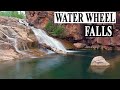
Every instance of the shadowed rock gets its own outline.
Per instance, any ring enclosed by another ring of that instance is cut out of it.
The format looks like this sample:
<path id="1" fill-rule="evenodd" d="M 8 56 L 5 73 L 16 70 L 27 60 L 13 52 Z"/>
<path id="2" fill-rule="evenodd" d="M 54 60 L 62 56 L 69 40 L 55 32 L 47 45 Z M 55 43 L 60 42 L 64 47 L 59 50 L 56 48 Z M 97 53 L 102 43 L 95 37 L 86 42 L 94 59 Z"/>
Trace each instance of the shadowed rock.
<path id="1" fill-rule="evenodd" d="M 109 66 L 105 66 L 104 68 L 104 66 L 102 67 L 90 66 L 90 68 L 89 68 L 92 72 L 102 75 L 107 69 L 108 67 L 109 69 Z"/>

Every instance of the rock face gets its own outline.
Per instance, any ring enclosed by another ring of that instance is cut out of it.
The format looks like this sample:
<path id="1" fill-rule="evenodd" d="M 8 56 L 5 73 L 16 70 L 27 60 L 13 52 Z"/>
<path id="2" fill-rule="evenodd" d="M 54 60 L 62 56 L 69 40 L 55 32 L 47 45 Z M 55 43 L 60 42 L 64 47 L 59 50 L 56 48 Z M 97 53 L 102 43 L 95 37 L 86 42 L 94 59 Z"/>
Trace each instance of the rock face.
<path id="1" fill-rule="evenodd" d="M 74 43 L 79 43 L 77 42 L 85 43 L 87 45 L 86 48 L 89 47 L 89 48 L 110 50 L 120 50 L 120 13 L 118 10 L 117 13 L 117 20 L 116 22 L 118 23 L 114 24 L 114 32 L 113 37 L 84 37 L 83 34 L 84 28 L 83 30 L 84 25 L 82 24 L 63 24 L 64 28 L 64 31 L 66 40 L 70 41 Z M 48 22 L 49 21 L 55 22 L 54 21 L 54 11 L 26 11 L 26 17 L 28 18 L 26 18 L 29 23 L 34 26 L 38 28 L 44 29 L 44 28 Z"/>
<path id="2" fill-rule="evenodd" d="M 15 59 L 19 59 L 25 56 L 25 57 L 29 57 L 31 56 L 27 54 L 23 51 L 27 51 L 28 50 L 36 47 L 37 49 L 38 45 L 37 47 L 38 43 L 37 40 L 32 31 L 29 27 L 27 27 L 24 25 L 19 23 L 19 20 L 15 18 L 4 17 L 0 17 L 0 61 L 11 60 Z"/>
<path id="3" fill-rule="evenodd" d="M 53 15 L 54 14 L 53 11 L 26 11 L 26 14 L 27 22 L 31 23 L 29 24 L 35 26 L 33 27 L 44 29 L 44 28 L 50 19 L 52 22 L 54 18 Z"/>
<path id="4" fill-rule="evenodd" d="M 35 27 L 38 28 L 44 29 L 48 22 L 49 21 L 55 22 L 54 21 L 54 11 L 26 11 L 26 16 L 27 22 L 28 22 Z M 83 38 L 82 35 L 82 29 L 81 31 L 82 25 L 78 24 L 63 24 L 65 31 L 64 29 L 64 33 L 66 37 L 67 38 L 72 41 L 77 41 L 82 39 Z"/>
<path id="5" fill-rule="evenodd" d="M 82 25 L 78 24 L 65 24 L 64 27 L 65 29 L 64 33 L 65 31 L 66 38 L 71 39 L 71 41 L 74 41 L 72 42 L 77 41 L 84 39 L 83 38 L 82 33 L 83 33 L 82 29 Z"/>
<path id="6" fill-rule="evenodd" d="M 91 66 L 109 66 L 110 64 L 101 56 L 97 56 L 93 58 L 91 64 Z"/>
<path id="7" fill-rule="evenodd" d="M 0 48 L 0 61 L 8 61 L 16 59 L 20 59 L 20 55 L 14 50 L 13 49 L 1 50 Z"/>

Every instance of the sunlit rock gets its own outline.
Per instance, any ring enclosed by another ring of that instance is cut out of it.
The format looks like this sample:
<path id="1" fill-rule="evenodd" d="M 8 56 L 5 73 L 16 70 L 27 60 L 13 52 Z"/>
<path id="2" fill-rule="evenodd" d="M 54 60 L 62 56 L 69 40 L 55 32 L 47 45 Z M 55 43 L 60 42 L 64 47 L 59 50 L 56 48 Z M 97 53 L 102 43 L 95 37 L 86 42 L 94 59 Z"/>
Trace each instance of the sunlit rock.
<path id="1" fill-rule="evenodd" d="M 101 56 L 97 56 L 93 58 L 91 64 L 91 66 L 109 66 L 110 64 Z"/>
<path id="2" fill-rule="evenodd" d="M 8 61 L 16 59 L 20 59 L 21 57 L 21 55 L 16 52 L 16 51 L 12 49 L 7 49 L 9 50 L 0 50 L 0 61 Z"/>
<path id="3" fill-rule="evenodd" d="M 24 24 L 19 23 L 19 19 L 10 17 L 6 17 L 0 16 L 0 61 L 4 60 L 2 61 L 17 59 L 19 59 L 23 57 L 29 57 L 33 56 L 28 54 L 24 51 L 26 51 L 34 47 L 35 49 L 35 44 L 37 48 L 38 43 L 36 38 L 34 34 L 31 29 L 27 26 L 23 25 Z"/>

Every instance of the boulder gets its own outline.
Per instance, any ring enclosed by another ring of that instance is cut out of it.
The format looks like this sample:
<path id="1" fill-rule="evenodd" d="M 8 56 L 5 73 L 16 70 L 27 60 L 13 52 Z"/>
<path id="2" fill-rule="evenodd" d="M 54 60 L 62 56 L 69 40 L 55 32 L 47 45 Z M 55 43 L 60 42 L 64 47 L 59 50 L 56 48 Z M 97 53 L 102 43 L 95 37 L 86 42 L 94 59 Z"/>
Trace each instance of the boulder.
<path id="1" fill-rule="evenodd" d="M 110 64 L 101 56 L 97 56 L 93 58 L 91 64 L 91 66 L 109 66 Z"/>
<path id="2" fill-rule="evenodd" d="M 101 75 L 105 73 L 104 72 L 109 68 L 109 66 L 101 67 L 92 67 L 92 65 L 89 69 L 93 72 Z"/>
<path id="3" fill-rule="evenodd" d="M 86 45 L 82 43 L 81 43 L 75 43 L 73 44 L 77 49 L 84 48 Z"/>

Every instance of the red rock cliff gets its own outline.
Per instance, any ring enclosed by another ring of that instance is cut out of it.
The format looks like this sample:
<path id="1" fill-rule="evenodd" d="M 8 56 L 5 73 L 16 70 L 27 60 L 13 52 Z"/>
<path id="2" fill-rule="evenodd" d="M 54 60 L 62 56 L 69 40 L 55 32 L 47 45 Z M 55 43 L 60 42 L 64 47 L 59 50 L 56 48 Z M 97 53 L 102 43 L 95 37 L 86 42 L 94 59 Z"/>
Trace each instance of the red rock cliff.
<path id="1" fill-rule="evenodd" d="M 27 20 L 30 24 L 36 26 L 34 27 L 39 28 L 44 29 L 44 28 L 47 24 L 49 20 L 53 22 L 55 21 L 53 21 L 54 19 L 54 11 L 26 11 L 26 16 Z M 82 34 L 81 36 L 82 32 L 81 33 L 82 29 L 81 31 L 81 25 L 79 24 L 63 24 L 63 25 L 65 29 L 64 34 L 65 32 L 66 38 L 72 38 L 74 40 L 81 40 L 82 38 Z"/>
<path id="2" fill-rule="evenodd" d="M 87 38 L 83 36 L 83 25 L 79 24 L 63 24 L 65 30 L 64 31 L 65 35 L 66 35 L 65 37 L 70 40 L 72 40 L 76 42 L 81 42 L 86 43 L 87 47 L 86 45 L 86 48 L 90 47 L 88 48 L 94 48 L 98 49 L 99 48 L 109 50 L 113 49 L 120 50 L 120 12 L 117 12 L 117 22 L 118 23 L 114 24 L 114 32 L 113 37 L 94 37 L 96 38 L 91 37 L 87 37 Z M 47 24 L 49 20 L 53 22 L 54 18 L 54 11 L 26 11 L 26 16 L 27 20 L 29 23 L 37 28 L 39 28 L 44 29 L 44 28 Z"/>

